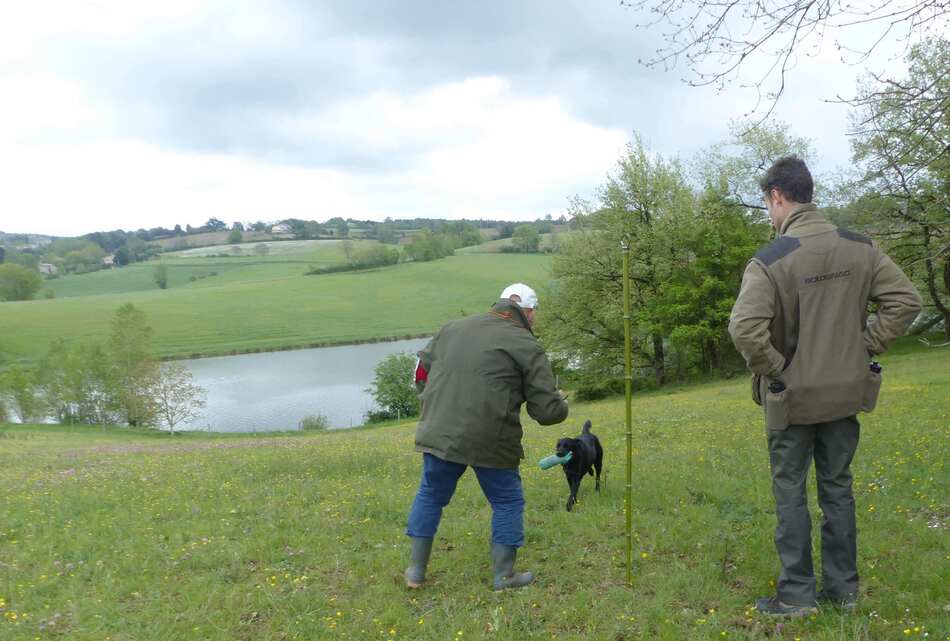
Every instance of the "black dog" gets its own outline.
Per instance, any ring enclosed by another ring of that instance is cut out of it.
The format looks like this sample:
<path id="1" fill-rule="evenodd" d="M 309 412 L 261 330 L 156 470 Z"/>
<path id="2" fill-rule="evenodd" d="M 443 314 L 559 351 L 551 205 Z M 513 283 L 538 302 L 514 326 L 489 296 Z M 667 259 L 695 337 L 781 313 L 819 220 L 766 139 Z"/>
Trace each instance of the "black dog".
<path id="1" fill-rule="evenodd" d="M 593 475 L 596 469 L 595 490 L 600 491 L 600 481 L 603 463 L 603 450 L 598 438 L 590 432 L 591 423 L 588 419 L 584 425 L 581 434 L 576 438 L 563 438 L 557 441 L 556 452 L 558 456 L 563 456 L 572 451 L 572 459 L 562 466 L 570 489 L 570 494 L 566 506 L 567 511 L 571 511 L 576 499 L 580 484 L 585 474 Z"/>

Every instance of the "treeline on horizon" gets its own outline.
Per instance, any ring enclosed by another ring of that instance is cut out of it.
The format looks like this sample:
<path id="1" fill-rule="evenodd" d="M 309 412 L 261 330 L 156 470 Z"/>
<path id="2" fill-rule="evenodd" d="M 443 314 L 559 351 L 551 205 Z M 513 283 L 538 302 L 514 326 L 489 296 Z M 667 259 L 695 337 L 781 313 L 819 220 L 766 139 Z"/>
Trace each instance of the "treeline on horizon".
<path id="1" fill-rule="evenodd" d="M 450 220 L 427 218 L 403 219 L 378 221 L 332 218 L 322 223 L 312 220 L 289 218 L 270 223 L 260 221 L 252 223 L 233 222 L 229 225 L 221 220 L 213 217 L 200 227 L 175 225 L 172 229 L 161 227 L 131 231 L 118 230 L 88 233 L 78 237 L 56 238 L 32 234 L 0 234 L 0 263 L 16 264 L 36 272 L 42 262 L 53 264 L 58 272 L 75 274 L 150 260 L 163 252 L 220 243 L 209 242 L 190 245 L 188 238 L 202 234 L 228 232 L 225 242 L 233 244 L 246 242 L 245 233 L 270 234 L 270 238 L 259 236 L 249 239 L 256 242 L 288 240 L 349 239 L 375 240 L 385 244 L 410 244 L 406 256 L 411 260 L 426 260 L 451 254 L 454 249 L 479 244 L 485 240 L 480 230 L 495 229 L 499 239 L 515 237 L 517 242 L 504 250 L 530 253 L 539 251 L 539 235 L 551 232 L 555 224 L 565 224 L 568 220 L 563 216 L 556 220 L 549 215 L 533 222 L 492 220 Z M 162 246 L 156 242 L 182 238 L 182 243 Z M 416 236 L 422 236 L 421 242 L 414 242 Z"/>

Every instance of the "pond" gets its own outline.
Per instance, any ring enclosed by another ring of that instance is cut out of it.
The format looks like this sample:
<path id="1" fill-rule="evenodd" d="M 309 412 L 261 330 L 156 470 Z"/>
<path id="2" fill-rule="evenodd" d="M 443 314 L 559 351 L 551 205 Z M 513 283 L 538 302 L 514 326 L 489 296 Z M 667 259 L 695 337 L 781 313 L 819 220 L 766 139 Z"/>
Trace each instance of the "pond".
<path id="1" fill-rule="evenodd" d="M 427 343 L 428 338 L 399 341 L 288 351 L 258 353 L 180 361 L 207 392 L 207 403 L 198 417 L 191 422 L 179 425 L 177 429 L 237 432 L 296 430 L 301 419 L 308 415 L 324 414 L 332 428 L 347 428 L 363 424 L 365 414 L 375 406 L 369 391 L 375 366 L 388 355 L 401 352 L 415 353 Z"/>

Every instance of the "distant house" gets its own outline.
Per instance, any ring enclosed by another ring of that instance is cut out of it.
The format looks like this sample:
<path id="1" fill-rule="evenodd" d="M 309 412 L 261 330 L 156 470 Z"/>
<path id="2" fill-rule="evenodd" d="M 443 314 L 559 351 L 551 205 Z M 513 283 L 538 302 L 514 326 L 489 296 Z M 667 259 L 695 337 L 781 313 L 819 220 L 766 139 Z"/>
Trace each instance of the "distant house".
<path id="1" fill-rule="evenodd" d="M 292 229 L 289 225 L 282 223 L 275 225 L 273 225 L 271 229 L 271 233 L 276 234 L 291 233 Z"/>
<path id="2" fill-rule="evenodd" d="M 40 262 L 39 266 L 39 270 L 41 274 L 46 276 L 53 275 L 57 274 L 58 270 L 56 266 L 52 264 Z"/>
<path id="3" fill-rule="evenodd" d="M 102 258 L 102 262 L 104 266 L 114 267 L 116 264 L 114 253 L 113 255 L 108 255 Z"/>

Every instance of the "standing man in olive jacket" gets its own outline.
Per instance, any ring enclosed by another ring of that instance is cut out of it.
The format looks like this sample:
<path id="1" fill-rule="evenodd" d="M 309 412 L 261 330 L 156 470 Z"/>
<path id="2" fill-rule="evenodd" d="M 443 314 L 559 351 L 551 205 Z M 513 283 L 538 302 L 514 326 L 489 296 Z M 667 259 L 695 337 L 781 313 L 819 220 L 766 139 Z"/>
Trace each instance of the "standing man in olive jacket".
<path id="1" fill-rule="evenodd" d="M 774 495 L 778 520 L 774 538 L 781 565 L 775 597 L 758 599 L 756 609 L 766 614 L 794 616 L 810 613 L 819 599 L 853 608 L 858 592 L 855 508 L 850 467 L 859 439 L 858 411 L 872 411 L 881 385 L 880 366 L 868 361 L 905 332 L 921 309 L 921 299 L 908 278 L 869 238 L 829 224 L 812 202 L 813 180 L 804 162 L 793 156 L 777 160 L 760 181 L 769 215 L 779 237 L 749 260 L 728 329 L 753 374 L 753 398 L 764 407 Z M 806 495 L 806 480 L 812 457 L 815 461 L 819 504 L 822 511 L 821 545 L 823 592 L 817 593 L 812 561 L 811 524 Z M 878 309 L 869 321 L 866 312 L 871 301 Z"/>
<path id="2" fill-rule="evenodd" d="M 407 587 L 421 587 L 442 511 L 452 498 L 458 479 L 470 465 L 493 511 L 491 551 L 495 589 L 525 586 L 535 578 L 531 572 L 514 573 L 517 548 L 524 544 L 524 497 L 518 467 L 524 455 L 522 446 L 521 405 L 526 402 L 528 414 L 544 426 L 562 422 L 569 415 L 565 396 L 557 389 L 551 367 L 543 348 L 531 331 L 538 305 L 535 291 L 520 282 L 505 289 L 488 312 L 446 324 L 420 353 L 414 380 L 421 390 L 422 414 L 415 438 L 416 450 L 423 453 L 422 479 L 408 518 L 407 534 L 411 541 L 411 562 L 405 573 Z"/>

